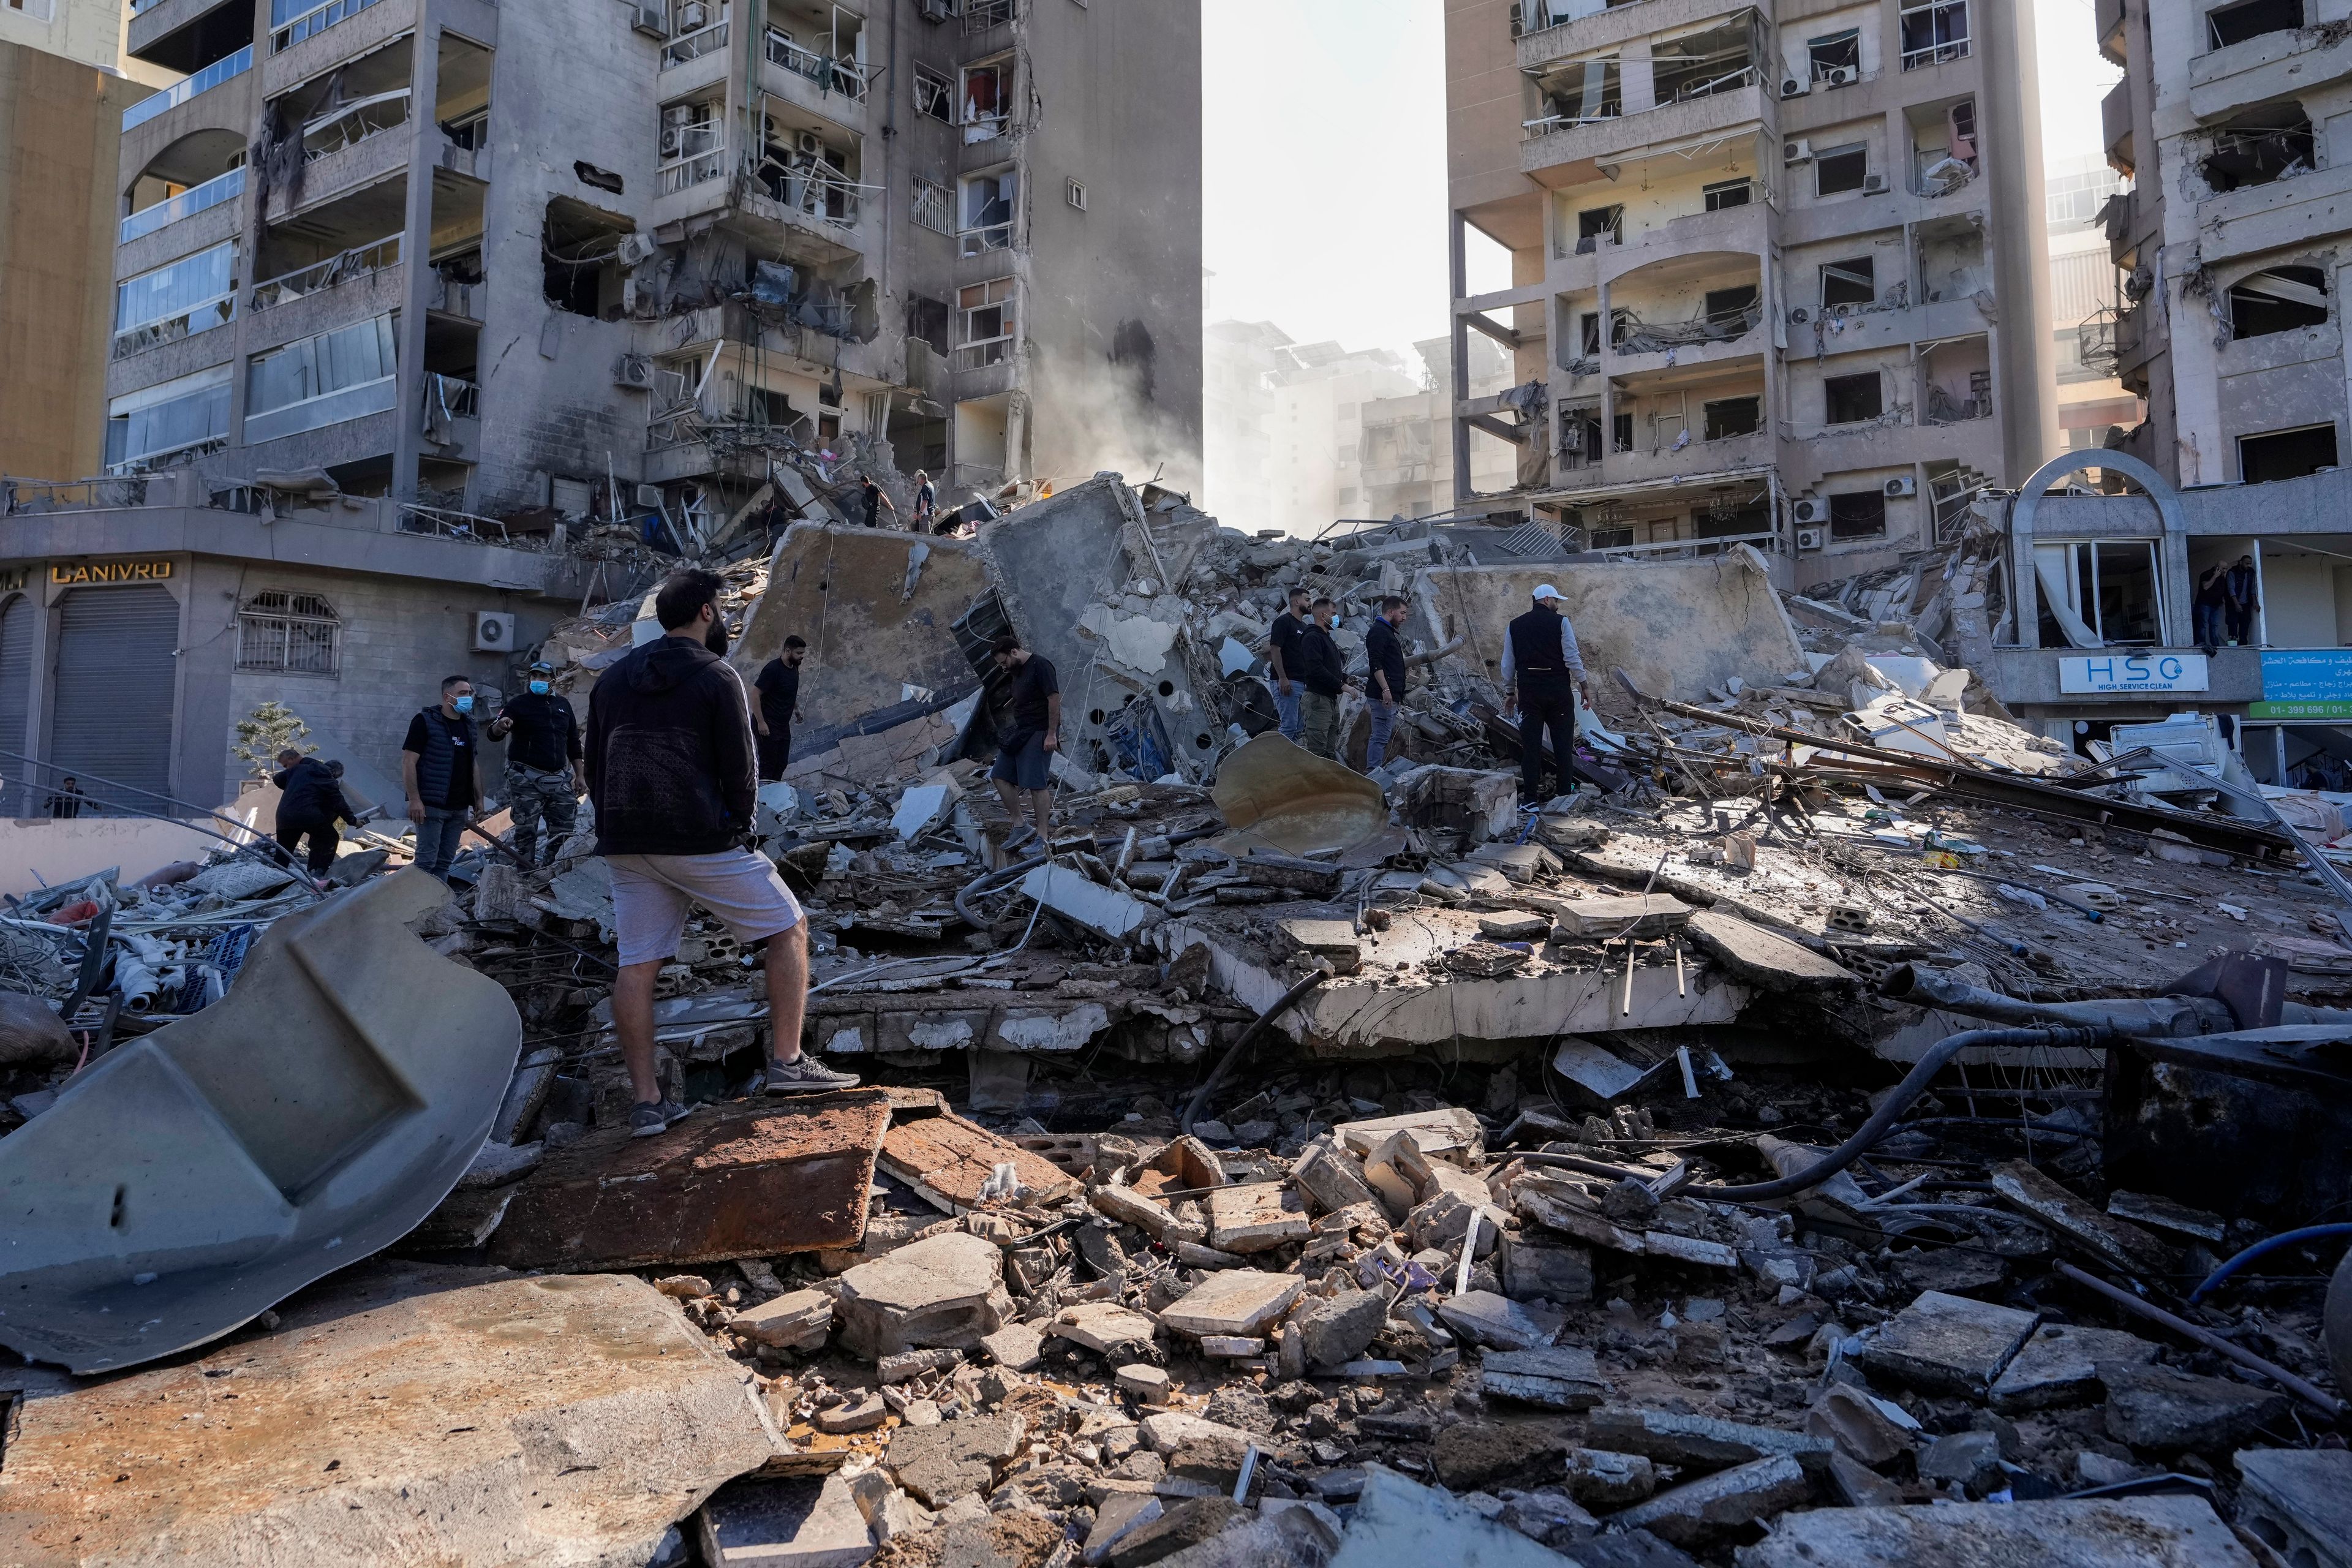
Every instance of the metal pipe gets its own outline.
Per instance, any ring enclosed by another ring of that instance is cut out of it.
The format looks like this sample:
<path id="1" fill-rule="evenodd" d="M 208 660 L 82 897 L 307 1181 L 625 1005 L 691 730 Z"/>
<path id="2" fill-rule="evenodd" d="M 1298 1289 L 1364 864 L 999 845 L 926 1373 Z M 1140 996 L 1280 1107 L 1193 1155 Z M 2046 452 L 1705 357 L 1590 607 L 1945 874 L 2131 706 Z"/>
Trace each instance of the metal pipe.
<path id="1" fill-rule="evenodd" d="M 2305 1380 L 2225 1339 L 2063 1261 L 2053 1265 L 2056 1272 L 2126 1310 L 2158 1324 L 2260 1374 L 2326 1415 L 2332 1421 L 2341 1421 L 2348 1412 L 2346 1405 Z"/>
<path id="2" fill-rule="evenodd" d="M 2118 998 L 2059 1003 L 2025 1001 L 1950 978 L 1933 967 L 1906 962 L 1887 973 L 1876 989 L 1887 999 L 1923 1005 L 2018 1026 L 2059 1025 L 2103 1028 L 2137 1037 L 2192 1036 L 2233 1030 L 2239 1026 L 2225 1005 L 2215 999 L 2186 997 Z"/>
<path id="3" fill-rule="evenodd" d="M 1249 1025 L 1224 1055 L 1208 1078 L 1190 1099 L 1180 1122 L 1180 1135 L 1188 1137 L 1210 1094 L 1218 1088 L 1240 1058 L 1245 1047 L 1280 1015 L 1330 976 L 1328 967 L 1319 967 L 1295 984 Z"/>
<path id="4" fill-rule="evenodd" d="M 2334 1223 L 2301 1228 L 2275 1235 L 2242 1250 L 2224 1262 L 2205 1279 L 2187 1299 L 2190 1305 L 2197 1305 L 2248 1264 L 2271 1252 L 2306 1242 L 2334 1237 L 2352 1237 L 2352 1223 Z"/>

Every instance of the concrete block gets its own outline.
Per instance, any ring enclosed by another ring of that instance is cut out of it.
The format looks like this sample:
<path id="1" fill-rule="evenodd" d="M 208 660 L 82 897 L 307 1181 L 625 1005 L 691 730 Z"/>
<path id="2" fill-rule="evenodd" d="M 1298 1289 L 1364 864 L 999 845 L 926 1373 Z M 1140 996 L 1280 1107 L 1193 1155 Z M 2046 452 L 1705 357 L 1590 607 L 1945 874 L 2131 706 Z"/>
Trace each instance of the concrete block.
<path id="1" fill-rule="evenodd" d="M 980 1347 L 996 1364 L 1015 1372 L 1034 1371 L 1041 1363 L 1044 1334 L 1028 1323 L 1013 1322 L 980 1340 Z"/>
<path id="2" fill-rule="evenodd" d="M 877 1429 L 887 1420 L 889 1410 L 879 1392 L 869 1392 L 854 1394 L 843 1403 L 818 1411 L 812 1421 L 818 1431 L 830 1435 L 845 1435 Z"/>
<path id="3" fill-rule="evenodd" d="M 1464 1151 L 1475 1153 L 1483 1150 L 1483 1129 L 1475 1113 L 1462 1107 L 1445 1107 L 1439 1110 L 1341 1123 L 1331 1131 L 1340 1145 L 1362 1159 L 1391 1133 L 1402 1131 L 1412 1134 L 1415 1147 L 1426 1157 L 1444 1156 Z"/>
<path id="4" fill-rule="evenodd" d="M 929 829 L 949 808 L 953 802 L 949 787 L 940 784 L 919 784 L 903 790 L 890 825 L 901 842 L 911 841 Z"/>
<path id="5" fill-rule="evenodd" d="M 1504 1294 L 1518 1300 L 1540 1300 L 1562 1305 L 1589 1302 L 1593 1295 L 1594 1279 L 1590 1250 L 1584 1247 L 1546 1245 L 1507 1232 L 1499 1245 L 1498 1275 Z"/>
<path id="6" fill-rule="evenodd" d="M 1334 1213 L 1360 1204 L 1375 1202 L 1375 1195 L 1365 1179 L 1360 1159 L 1333 1144 L 1318 1140 L 1309 1144 L 1294 1166 L 1291 1181 L 1310 1198 L 1316 1213 Z"/>
<path id="7" fill-rule="evenodd" d="M 2212 1450 L 2245 1442 L 2263 1427 L 2283 1420 L 2289 1407 L 2285 1394 L 2223 1379 L 2200 1376 L 2157 1365 L 2101 1363 L 2096 1373 L 2105 1391 L 2105 1426 L 2109 1436 L 2132 1447 L 2166 1450 Z"/>
<path id="8" fill-rule="evenodd" d="M 1449 1568 L 1575 1568 L 1574 1561 L 1486 1516 L 1442 1489 L 1423 1486 L 1382 1466 L 1365 1466 L 1360 1498 L 1328 1568 L 1398 1568 L 1399 1564 L 1445 1565 Z"/>
<path id="9" fill-rule="evenodd" d="M 1901 1507 L 1906 1500 L 1901 1488 L 1875 1473 L 1843 1449 L 1832 1453 L 1825 1479 L 1830 1491 L 1842 1506 L 1852 1508 Z"/>
<path id="10" fill-rule="evenodd" d="M 1018 1415 L 969 1416 L 932 1426 L 901 1426 L 893 1432 L 884 1460 L 900 1485 L 928 1508 L 941 1509 L 961 1497 L 981 1495 L 995 1487 L 997 1469 L 1017 1457 L 1024 1445 L 1024 1426 Z"/>
<path id="11" fill-rule="evenodd" d="M 1286 1312 L 1298 1297 L 1305 1282 L 1297 1276 L 1268 1273 L 1251 1269 L 1231 1269 L 1215 1272 L 1159 1314 L 1161 1326 L 1198 1338 L 1211 1335 L 1258 1337 Z"/>
<path id="12" fill-rule="evenodd" d="M 1586 1410 L 1598 1405 L 1608 1394 L 1612 1386 L 1600 1371 L 1592 1352 L 1583 1349 L 1553 1346 L 1532 1350 L 1488 1352 L 1480 1363 L 1481 1387 L 1487 1395 L 1558 1410 Z"/>
<path id="13" fill-rule="evenodd" d="M 856 1568 L 873 1555 L 876 1549 L 866 1521 L 851 1491 L 850 1483 L 837 1474 L 822 1478 L 740 1481 L 721 1489 L 698 1512 L 695 1522 L 708 1568 Z"/>
<path id="14" fill-rule="evenodd" d="M 2107 1215 L 2021 1160 L 1995 1168 L 1991 1179 L 1996 1191 L 2011 1204 L 2112 1268 L 2138 1275 L 2164 1274 L 2176 1267 L 2179 1256 L 2175 1248 L 2137 1226 Z"/>
<path id="15" fill-rule="evenodd" d="M 1794 1458 L 1784 1455 L 1748 1462 L 1672 1489 L 1611 1518 L 1614 1527 L 1644 1529 L 1675 1545 L 1694 1546 L 1753 1525 L 1800 1503 L 1811 1496 L 1811 1485 L 1804 1469 Z"/>
<path id="16" fill-rule="evenodd" d="M 1814 1467 L 1824 1466 L 1833 1443 L 1827 1437 L 1673 1411 L 1626 1407 L 1604 1407 L 1591 1413 L 1589 1440 L 1608 1449 L 1639 1455 L 1661 1463 L 1707 1470 L 1780 1456 L 1801 1459 Z"/>
<path id="17" fill-rule="evenodd" d="M 1560 928 L 1570 934 L 1585 937 L 1616 937 L 1638 922 L 1641 934 L 1654 937 L 1679 928 L 1689 921 L 1691 908 L 1669 894 L 1655 894 L 1611 895 L 1570 900 L 1560 905 Z"/>
<path id="18" fill-rule="evenodd" d="M 839 1278 L 837 1307 L 843 1347 L 870 1360 L 919 1347 L 971 1347 L 1000 1328 L 1011 1304 L 1002 1289 L 1002 1253 L 996 1245 L 961 1232 L 950 1232 L 908 1244 L 881 1258 L 851 1268 Z"/>
<path id="19" fill-rule="evenodd" d="M 1267 1251 L 1307 1237 L 1311 1226 L 1302 1197 L 1286 1184 L 1270 1183 L 1222 1188 L 1206 1194 L 1205 1205 L 1209 1217 L 1208 1244 L 1220 1250 L 1243 1256 Z"/>
<path id="20" fill-rule="evenodd" d="M 1854 973 L 1789 938 L 1722 910 L 1697 910 L 1689 915 L 1685 926 L 1693 942 L 1736 977 L 1767 990 L 1786 994 L 1813 994 L 1856 990 L 1862 979 Z"/>
<path id="21" fill-rule="evenodd" d="M 1541 1302 L 1519 1302 L 1488 1290 L 1471 1290 L 1439 1303 L 1438 1313 L 1449 1327 L 1480 1343 L 1508 1351 L 1525 1351 L 1552 1343 L 1566 1318 Z"/>
<path id="22" fill-rule="evenodd" d="M 1151 1343 L 1159 1326 L 1152 1318 L 1111 1301 L 1087 1302 L 1065 1310 L 1055 1318 L 1049 1331 L 1052 1336 L 1069 1339 L 1097 1354 L 1107 1354 L 1122 1346 Z"/>
<path id="23" fill-rule="evenodd" d="M 1442 1430 L 1431 1447 L 1431 1458 L 1438 1479 L 1453 1492 L 1495 1491 L 1507 1487 L 1540 1485 L 1559 1476 L 1572 1445 L 1565 1430 L 1552 1424 L 1465 1419 Z"/>
<path id="24" fill-rule="evenodd" d="M 1569 1494 L 1580 1503 L 1604 1508 L 1619 1508 L 1644 1500 L 1655 1492 L 1657 1479 L 1653 1461 L 1643 1456 L 1593 1448 L 1575 1448 L 1565 1458 L 1566 1485 Z"/>
<path id="25" fill-rule="evenodd" d="M 2241 1480 L 2237 1519 L 2290 1563 L 2321 1568 L 2352 1568 L 2352 1451 L 2338 1449 L 2243 1449 L 2233 1457 Z"/>
<path id="26" fill-rule="evenodd" d="M 1248 1510 L 1225 1498 L 1196 1497 L 1175 1504 L 1152 1521 L 1131 1527 L 1108 1552 L 1108 1568 L 1144 1568 L 1173 1558 L 1223 1533 L 1228 1527 L 1252 1518 Z"/>
<path id="27" fill-rule="evenodd" d="M 1386 1324 L 1388 1302 L 1382 1290 L 1344 1291 L 1331 1298 L 1310 1298 L 1294 1310 L 1285 1332 L 1303 1336 L 1303 1352 L 1310 1367 L 1338 1367 L 1352 1361 L 1363 1353 Z"/>
<path id="28" fill-rule="evenodd" d="M 1124 892 L 1095 883 L 1082 872 L 1056 862 L 1050 862 L 1031 871 L 1020 885 L 1023 894 L 1105 938 L 1121 942 L 1163 918 L 1160 910 Z"/>
<path id="29" fill-rule="evenodd" d="M 2154 1361 L 2158 1347 L 2125 1331 L 2066 1324 L 2047 1324 L 2035 1331 L 1990 1386 L 1990 1400 L 1997 1410 L 2010 1414 L 2084 1403 L 2097 1397 L 2100 1390 L 2095 1366 L 2101 1362 L 2144 1363 Z"/>
<path id="30" fill-rule="evenodd" d="M 1178 1217 L 1167 1206 L 1127 1187 L 1104 1184 L 1088 1190 L 1088 1202 L 1097 1212 L 1118 1223 L 1134 1225 L 1170 1247 L 1184 1243 L 1205 1244 L 1209 1236 L 1206 1225 Z"/>
<path id="31" fill-rule="evenodd" d="M 1160 1518 L 1165 1510 L 1160 1499 L 1147 1493 L 1111 1492 L 1098 1507 L 1087 1534 L 1080 1561 L 1092 1568 L 1106 1562 L 1108 1552 L 1129 1533 Z"/>
<path id="32" fill-rule="evenodd" d="M 1930 1394 L 1957 1394 L 1981 1400 L 2037 1323 L 2036 1314 L 1935 1291 L 1925 1291 L 1887 1324 L 1855 1357 L 1867 1370 Z"/>
<path id="33" fill-rule="evenodd" d="M 1831 1565 L 1948 1564 L 1954 1568 L 1984 1568 L 2009 1563 L 2049 1564 L 2053 1568 L 2255 1568 L 2255 1561 L 2201 1497 L 2172 1495 L 2119 1500 L 2045 1500 L 2007 1504 L 1976 1503 L 1933 1507 L 1820 1509 L 1784 1517 L 1763 1542 L 1740 1551 L 1740 1568 L 1827 1568 Z"/>
<path id="34" fill-rule="evenodd" d="M 733 1315 L 728 1324 L 734 1331 L 761 1345 L 810 1352 L 822 1347 L 831 1332 L 834 1311 L 833 1297 L 825 1291 L 802 1289 Z"/>
<path id="35" fill-rule="evenodd" d="M 1893 1402 L 1882 1400 L 1850 1384 L 1836 1384 L 1825 1390 L 1808 1412 L 1804 1428 L 1809 1435 L 1828 1439 L 1840 1449 L 1869 1467 L 1884 1466 L 1914 1448 L 1921 1429 L 1918 1422 Z"/>
<path id="36" fill-rule="evenodd" d="M 1134 1394 L 1142 1404 L 1162 1405 L 1169 1402 L 1171 1381 L 1168 1373 L 1160 1368 L 1145 1363 L 1135 1363 L 1118 1368 L 1115 1376 L 1116 1386 L 1121 1391 Z"/>

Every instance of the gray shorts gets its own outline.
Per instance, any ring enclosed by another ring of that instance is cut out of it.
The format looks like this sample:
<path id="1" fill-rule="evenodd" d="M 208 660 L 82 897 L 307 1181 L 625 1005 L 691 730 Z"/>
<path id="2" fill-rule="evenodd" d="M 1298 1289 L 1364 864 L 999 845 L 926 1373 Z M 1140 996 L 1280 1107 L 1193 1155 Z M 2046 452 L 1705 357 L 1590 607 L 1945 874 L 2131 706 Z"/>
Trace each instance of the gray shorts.
<path id="1" fill-rule="evenodd" d="M 752 850 L 740 848 L 711 854 L 688 856 L 625 854 L 605 856 L 614 896 L 620 964 L 625 967 L 675 957 L 692 904 L 699 904 L 724 922 L 738 941 L 746 946 L 792 929 L 803 920 L 803 911 L 772 862 Z"/>

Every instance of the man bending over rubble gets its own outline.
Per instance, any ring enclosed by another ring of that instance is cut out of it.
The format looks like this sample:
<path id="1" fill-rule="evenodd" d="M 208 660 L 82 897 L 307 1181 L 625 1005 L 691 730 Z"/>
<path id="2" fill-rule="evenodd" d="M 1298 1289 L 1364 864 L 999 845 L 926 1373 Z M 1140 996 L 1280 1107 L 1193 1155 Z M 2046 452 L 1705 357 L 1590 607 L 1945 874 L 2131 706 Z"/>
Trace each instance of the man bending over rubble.
<path id="1" fill-rule="evenodd" d="M 1572 627 L 1562 611 L 1558 588 L 1546 583 L 1533 590 L 1533 608 L 1508 623 L 1500 666 L 1500 680 L 1506 694 L 1505 715 L 1519 714 L 1523 804 L 1538 804 L 1550 797 L 1542 793 L 1544 736 L 1549 734 L 1560 794 L 1572 793 L 1571 765 L 1577 690 L 1591 705 L 1591 689 Z"/>
<path id="2" fill-rule="evenodd" d="M 614 1023 L 633 1090 L 633 1135 L 656 1136 L 689 1111 L 664 1095 L 655 1077 L 653 995 L 658 970 L 676 954 L 692 903 L 716 913 L 746 948 L 763 942 L 772 1045 L 766 1073 L 767 1092 L 776 1094 L 852 1088 L 857 1077 L 832 1071 L 804 1056 L 801 1043 L 809 968 L 802 911 L 771 860 L 745 847 L 756 802 L 755 746 L 748 697 L 739 676 L 706 645 L 717 619 L 720 577 L 704 570 L 680 570 L 663 582 L 654 603 L 664 636 L 631 652 L 608 670 L 592 691 L 584 758 L 585 780 L 595 813 L 596 849 L 610 869 L 621 963 L 614 992 Z"/>
<path id="3" fill-rule="evenodd" d="M 1017 828 L 1005 846 L 1008 850 L 1026 845 L 1034 836 L 1041 851 L 1051 852 L 1051 753 L 1057 750 L 1062 700 L 1055 668 L 1050 661 L 1023 647 L 1014 635 L 1006 632 L 994 641 L 993 657 L 997 666 L 1010 676 L 1011 728 L 1000 735 L 1000 752 L 990 776 Z M 1031 806 L 1034 826 L 1022 825 L 1024 795 Z"/>

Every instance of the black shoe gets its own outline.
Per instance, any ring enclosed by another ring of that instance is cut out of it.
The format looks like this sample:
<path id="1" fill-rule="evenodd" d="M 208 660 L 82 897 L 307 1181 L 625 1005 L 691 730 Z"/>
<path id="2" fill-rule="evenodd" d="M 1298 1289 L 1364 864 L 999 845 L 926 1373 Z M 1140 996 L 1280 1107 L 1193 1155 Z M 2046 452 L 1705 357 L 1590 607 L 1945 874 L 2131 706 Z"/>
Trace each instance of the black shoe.
<path id="1" fill-rule="evenodd" d="M 631 1110 L 632 1136 L 640 1138 L 660 1135 L 677 1121 L 693 1113 L 698 1108 L 685 1106 L 666 1100 L 656 1102 L 634 1104 Z"/>
<path id="2" fill-rule="evenodd" d="M 765 1092 L 772 1096 L 832 1091 L 857 1087 L 860 1081 L 858 1075 L 831 1070 L 805 1053 L 789 1063 L 771 1058 L 765 1068 Z"/>

